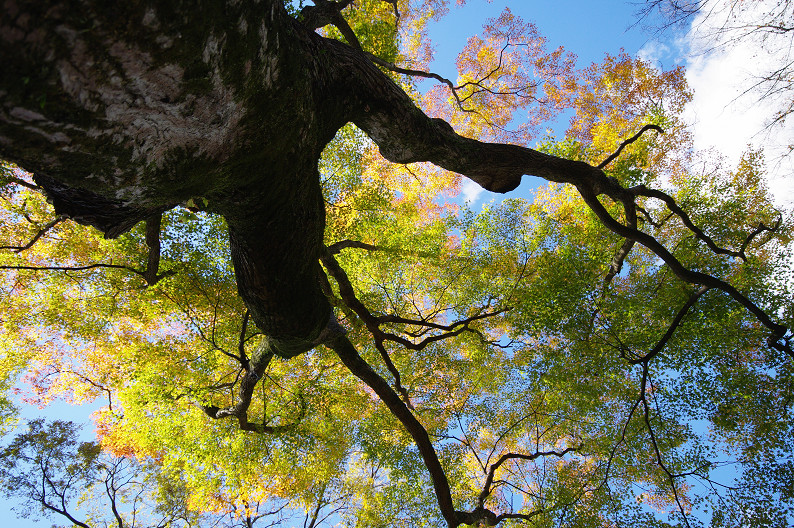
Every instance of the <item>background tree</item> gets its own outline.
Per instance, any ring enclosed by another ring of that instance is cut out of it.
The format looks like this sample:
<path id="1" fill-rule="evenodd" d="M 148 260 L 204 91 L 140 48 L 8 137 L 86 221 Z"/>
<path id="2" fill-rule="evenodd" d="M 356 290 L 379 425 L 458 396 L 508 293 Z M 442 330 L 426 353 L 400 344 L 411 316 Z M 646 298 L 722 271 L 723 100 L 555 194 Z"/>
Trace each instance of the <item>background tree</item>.
<path id="1" fill-rule="evenodd" d="M 541 523 L 576 526 L 696 524 L 692 510 L 715 512 L 714 524 L 761 524 L 772 503 L 789 508 L 791 358 L 790 221 L 774 209 L 764 188 L 762 159 L 752 154 L 733 170 L 699 171 L 678 115 L 689 96 L 680 70 L 661 72 L 623 55 L 576 73 L 563 50 L 547 51 L 537 30 L 505 12 L 464 50 L 456 83 L 424 70 L 423 25 L 445 2 L 363 1 L 319 1 L 295 13 L 279 2 L 159 5 L 90 3 L 8 4 L 0 26 L 3 104 L 0 128 L 2 155 L 34 173 L 4 167 L 3 333 L 7 385 L 24 370 L 38 401 L 65 394 L 78 401 L 102 396 L 109 404 L 94 416 L 103 449 L 120 459 L 153 463 L 165 477 L 159 484 L 184 488 L 187 511 L 252 516 L 251 504 L 302 516 L 309 527 L 331 518 L 363 526 Z M 453 170 L 491 190 L 509 193 L 527 173 L 553 182 L 531 202 L 511 199 L 478 213 L 449 204 L 460 179 Z M 564 139 L 541 141 L 537 149 L 485 140 L 530 143 L 536 124 L 568 107 L 575 115 Z M 423 100 L 430 118 L 412 100 L 412 77 L 434 78 L 444 85 Z M 721 480 L 718 468 L 738 458 L 742 481 Z M 514 111 L 528 109 L 530 127 L 508 132 Z"/>
<path id="2" fill-rule="evenodd" d="M 34 504 L 32 509 L 28 503 L 20 507 L 19 514 L 25 518 L 32 515 L 63 516 L 73 525 L 82 527 L 115 525 L 120 527 L 179 525 L 179 521 L 189 525 L 189 517 L 181 519 L 179 511 L 159 512 L 145 501 L 157 488 L 139 477 L 144 473 L 138 473 L 135 462 L 125 459 L 115 459 L 102 453 L 99 445 L 92 442 L 79 442 L 77 438 L 78 428 L 70 422 L 56 421 L 46 425 L 41 419 L 29 422 L 29 431 L 16 436 L 2 452 L 2 467 L 0 474 L 6 494 L 23 498 Z M 160 518 L 148 518 L 148 514 L 164 513 Z M 112 515 L 112 519 L 102 519 L 106 515 Z"/>
<path id="3" fill-rule="evenodd" d="M 187 491 L 175 481 L 162 474 L 155 463 L 139 464 L 134 458 L 113 456 L 103 451 L 97 442 L 79 442 L 79 427 L 71 422 L 55 421 L 48 423 L 39 419 L 28 422 L 28 431 L 15 436 L 1 452 L 0 480 L 7 494 L 21 499 L 18 512 L 24 518 L 45 516 L 51 518 L 68 520 L 70 525 L 84 528 L 115 526 L 119 528 L 199 526 L 238 527 L 252 528 L 263 519 L 285 521 L 279 515 L 281 508 L 268 512 L 263 509 L 263 504 L 229 504 L 224 515 L 198 513 L 187 509 Z"/>

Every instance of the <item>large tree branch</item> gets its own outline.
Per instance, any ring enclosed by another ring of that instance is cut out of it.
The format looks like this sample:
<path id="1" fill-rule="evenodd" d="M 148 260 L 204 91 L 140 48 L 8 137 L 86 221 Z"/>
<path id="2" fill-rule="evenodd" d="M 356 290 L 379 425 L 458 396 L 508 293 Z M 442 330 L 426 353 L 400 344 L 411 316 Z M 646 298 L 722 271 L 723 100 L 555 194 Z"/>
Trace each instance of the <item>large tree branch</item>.
<path id="1" fill-rule="evenodd" d="M 599 194 L 621 188 L 600 170 L 582 162 L 567 160 L 515 145 L 482 142 L 460 136 L 443 120 L 430 118 L 417 108 L 408 95 L 373 64 L 368 57 L 338 42 L 326 40 L 324 44 L 335 58 L 330 74 L 333 78 L 333 92 L 344 94 L 350 119 L 373 139 L 386 159 L 398 163 L 428 161 L 446 169 L 463 174 L 490 191 L 503 193 L 514 189 L 519 185 L 524 174 L 534 175 L 555 182 L 577 184 L 587 183 Z"/>
<path id="2" fill-rule="evenodd" d="M 580 185 L 579 191 L 587 204 L 605 226 L 617 234 L 640 243 L 662 259 L 678 278 L 690 283 L 699 284 L 723 291 L 754 315 L 758 321 L 769 329 L 775 342 L 785 338 L 788 329 L 784 326 L 774 322 L 765 311 L 730 284 L 725 281 L 708 274 L 692 270 L 686 267 L 666 248 L 652 236 L 637 229 L 625 225 L 616 220 L 599 201 L 594 190 L 585 185 Z M 778 344 L 790 355 L 794 355 L 787 343 L 782 345 Z"/>
<path id="3" fill-rule="evenodd" d="M 567 448 L 560 452 L 555 451 L 526 454 L 509 453 L 504 455 L 490 468 L 486 485 L 480 497 L 480 505 L 470 512 L 459 511 L 454 508 L 448 479 L 433 446 L 427 431 L 397 394 L 389 385 L 358 353 L 353 345 L 344 333 L 339 333 L 324 343 L 337 354 L 347 368 L 375 392 L 391 412 L 403 425 L 414 441 L 430 474 L 437 500 L 442 514 L 450 528 L 455 528 L 461 524 L 478 525 L 484 524 L 493 526 L 506 519 L 527 519 L 542 512 L 535 512 L 528 514 L 502 514 L 498 516 L 481 504 L 490 492 L 494 473 L 506 461 L 514 458 L 532 460 L 541 456 L 563 456 L 569 452 L 575 451 L 578 447 Z"/>
<path id="4" fill-rule="evenodd" d="M 723 291 L 754 315 L 771 333 L 769 345 L 794 356 L 794 352 L 786 339 L 788 328 L 773 321 L 765 311 L 727 282 L 711 275 L 687 268 L 654 237 L 636 228 L 636 196 L 643 195 L 661 198 L 672 208 L 675 202 L 666 200 L 664 193 L 643 188 L 626 189 L 614 178 L 609 177 L 600 169 L 578 161 L 563 159 L 520 146 L 481 142 L 460 136 L 444 121 L 430 118 L 417 108 L 406 94 L 368 61 L 340 46 L 337 52 L 341 68 L 353 74 L 341 81 L 351 93 L 352 120 L 376 142 L 385 158 L 398 163 L 428 161 L 446 169 L 465 175 L 488 190 L 504 193 L 517 188 L 524 174 L 537 176 L 553 182 L 575 185 L 585 202 L 607 228 L 630 241 L 639 242 L 663 260 L 680 280 L 695 284 L 700 284 Z M 614 219 L 597 197 L 603 193 L 624 206 L 629 226 Z M 685 221 L 686 226 L 717 253 L 725 253 L 706 237 L 693 223 Z M 681 210 L 679 217 L 687 218 Z"/>
<path id="5" fill-rule="evenodd" d="M 636 196 L 643 195 L 658 197 L 670 205 L 661 192 L 644 188 L 626 189 L 600 169 L 578 161 L 563 159 L 520 146 L 481 142 L 460 136 L 444 121 L 430 118 L 414 105 L 409 96 L 360 54 L 340 44 L 329 41 L 327 45 L 333 49 L 339 70 L 348 74 L 335 81 L 348 92 L 351 111 L 351 119 L 375 141 L 384 157 L 396 163 L 428 161 L 446 169 L 465 175 L 488 190 L 504 193 L 517 188 L 524 174 L 537 176 L 553 182 L 575 185 L 585 202 L 607 228 L 630 241 L 639 242 L 663 260 L 678 278 L 689 283 L 700 284 L 723 291 L 744 307 L 771 332 L 769 345 L 794 356 L 786 337 L 789 329 L 773 321 L 765 311 L 727 282 L 711 275 L 687 268 L 654 237 L 636 228 Z M 625 225 L 615 219 L 599 201 L 598 196 L 604 194 L 624 205 L 629 225 Z M 704 241 L 708 238 L 690 222 L 686 226 Z M 714 244 L 707 243 L 712 251 L 723 252 Z"/>
<path id="6" fill-rule="evenodd" d="M 396 393 L 391 388 L 387 382 L 360 356 L 353 345 L 344 334 L 340 334 L 325 344 L 336 353 L 348 369 L 374 391 L 394 415 L 403 425 L 414 441 L 431 476 L 436 497 L 442 514 L 450 528 L 454 528 L 462 522 L 459 517 L 459 513 L 455 510 L 448 481 L 445 473 L 426 430 Z"/>

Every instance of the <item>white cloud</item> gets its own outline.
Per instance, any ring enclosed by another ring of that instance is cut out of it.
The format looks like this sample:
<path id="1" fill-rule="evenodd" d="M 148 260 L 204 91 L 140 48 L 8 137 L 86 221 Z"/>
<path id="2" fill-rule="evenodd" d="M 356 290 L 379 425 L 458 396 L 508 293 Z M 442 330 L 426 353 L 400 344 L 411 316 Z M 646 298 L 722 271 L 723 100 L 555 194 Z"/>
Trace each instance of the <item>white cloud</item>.
<path id="1" fill-rule="evenodd" d="M 736 39 L 737 32 L 725 31 L 725 27 L 735 27 L 762 16 L 771 8 L 769 0 L 757 0 L 739 13 L 740 18 L 727 19 L 720 8 L 728 4 L 730 0 L 719 0 L 708 5 L 692 22 L 691 28 L 683 42 L 686 54 L 687 79 L 694 93 L 687 117 L 693 128 L 695 147 L 699 149 L 714 148 L 726 157 L 727 161 L 734 165 L 749 146 L 763 149 L 769 172 L 770 189 L 777 203 L 788 208 L 794 206 L 794 155 L 784 156 L 789 151 L 788 146 L 794 142 L 794 118 L 781 126 L 769 127 L 777 112 L 792 96 L 791 92 L 775 96 L 766 94 L 762 86 L 757 86 L 758 79 L 790 60 L 792 36 L 767 34 Z"/>
<path id="2" fill-rule="evenodd" d="M 470 204 L 473 204 L 480 196 L 484 190 L 481 186 L 473 181 L 465 178 L 461 187 L 461 192 L 464 198 L 464 200 Z"/>
<path id="3" fill-rule="evenodd" d="M 671 48 L 667 45 L 658 41 L 648 41 L 637 53 L 638 58 L 655 66 L 660 69 L 662 60 L 671 53 Z"/>

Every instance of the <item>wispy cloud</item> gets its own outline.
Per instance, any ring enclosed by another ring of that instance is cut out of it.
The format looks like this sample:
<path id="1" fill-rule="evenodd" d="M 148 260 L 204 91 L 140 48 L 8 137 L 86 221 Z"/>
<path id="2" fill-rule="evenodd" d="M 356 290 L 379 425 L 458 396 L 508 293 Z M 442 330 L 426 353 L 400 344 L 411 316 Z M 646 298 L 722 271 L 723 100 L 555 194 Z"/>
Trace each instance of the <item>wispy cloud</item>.
<path id="1" fill-rule="evenodd" d="M 777 202 L 788 207 L 794 206 L 794 156 L 789 155 L 789 145 L 794 143 L 794 123 L 790 120 L 782 124 L 769 126 L 792 93 L 776 94 L 766 93 L 765 85 L 759 81 L 780 65 L 790 61 L 792 40 L 790 35 L 763 33 L 740 36 L 741 27 L 757 22 L 764 17 L 770 7 L 771 0 L 759 0 L 747 3 L 742 11 L 731 10 L 733 18 L 729 19 L 726 0 L 710 4 L 711 9 L 705 9 L 693 19 L 690 30 L 683 42 L 686 47 L 687 79 L 695 94 L 689 109 L 689 119 L 693 126 L 695 148 L 716 148 L 734 165 L 749 146 L 763 150 L 767 163 L 770 188 Z"/>
<path id="2" fill-rule="evenodd" d="M 468 179 L 464 179 L 461 188 L 461 193 L 463 196 L 465 201 L 469 203 L 469 204 L 473 204 L 477 201 L 484 190 L 481 186 L 473 181 Z"/>
<path id="3" fill-rule="evenodd" d="M 780 65 L 789 63 L 792 58 L 792 37 L 786 34 L 756 33 L 746 35 L 746 27 L 764 17 L 777 0 L 756 0 L 742 4 L 743 10 L 729 10 L 731 0 L 712 1 L 693 18 L 688 32 L 674 43 L 677 49 L 671 50 L 661 43 L 651 43 L 641 50 L 640 56 L 654 63 L 666 57 L 686 65 L 688 82 L 693 91 L 693 99 L 687 110 L 686 119 L 692 126 L 694 144 L 697 149 L 714 149 L 724 156 L 728 164 L 735 165 L 748 148 L 762 149 L 767 163 L 770 189 L 777 203 L 788 208 L 794 207 L 794 154 L 788 155 L 794 140 L 794 119 L 770 127 L 780 109 L 791 101 L 792 93 L 768 93 L 768 86 L 758 82 Z"/>

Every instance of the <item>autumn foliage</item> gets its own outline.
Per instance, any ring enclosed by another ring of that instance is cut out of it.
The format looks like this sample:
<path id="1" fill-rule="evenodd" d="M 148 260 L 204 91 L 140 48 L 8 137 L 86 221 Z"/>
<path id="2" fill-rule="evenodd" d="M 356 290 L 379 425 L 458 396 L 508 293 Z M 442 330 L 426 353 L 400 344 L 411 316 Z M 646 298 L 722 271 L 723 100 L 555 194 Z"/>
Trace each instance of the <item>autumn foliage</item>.
<path id="1" fill-rule="evenodd" d="M 410 409 L 433 443 L 458 511 L 492 512 L 480 522 L 575 526 L 765 525 L 758 520 L 791 513 L 791 429 L 792 355 L 768 344 L 769 327 L 723 290 L 680 280 L 652 250 L 621 238 L 603 224 L 573 186 L 546 184 L 477 208 L 461 199 L 461 176 L 426 163 L 389 164 L 362 131 L 347 124 L 328 145 L 319 163 L 326 209 L 324 289 L 351 343 Z M 238 400 L 244 361 L 260 352 L 265 338 L 252 322 L 237 291 L 223 218 L 202 212 L 201 204 L 186 203 L 161 215 L 158 274 L 149 273 L 153 245 L 144 222 L 114 241 L 55 214 L 28 173 L 7 163 L 2 168 L 0 243 L 0 381 L 7 394 L 0 407 L 7 431 L 15 421 L 14 401 L 44 406 L 55 400 L 94 404 L 92 419 L 104 458 L 130 461 L 156 497 L 173 485 L 194 522 L 332 524 L 363 526 L 443 526 L 430 474 L 413 438 L 372 389 L 350 373 L 336 353 L 323 345 L 286 361 L 273 356 L 255 390 L 246 416 L 260 433 L 242 431 L 235 419 L 211 419 L 206 409 L 231 407 Z M 458 78 L 419 90 L 416 76 L 386 69 L 430 116 L 444 118 L 463 136 L 519 144 L 598 167 L 623 145 L 602 169 L 626 188 L 662 189 L 637 195 L 639 216 L 630 219 L 621 204 L 601 198 L 611 215 L 652 235 L 686 267 L 730 284 L 783 326 L 792 327 L 791 220 L 774 207 L 764 182 L 764 159 L 750 151 L 736 168 L 692 149 L 682 112 L 690 96 L 681 69 L 662 71 L 629 55 L 607 56 L 601 63 L 579 68 L 570 52 L 549 48 L 539 29 L 506 10 L 470 39 L 458 58 Z M 358 0 L 342 11 L 364 50 L 401 69 L 426 70 L 431 51 L 425 24 L 448 8 L 444 0 L 383 2 Z M 544 130 L 552 120 L 569 124 L 557 138 Z M 346 41 L 342 31 L 328 25 L 324 34 Z M 654 126 L 626 144 L 645 125 Z"/>

